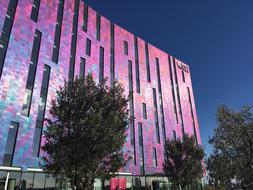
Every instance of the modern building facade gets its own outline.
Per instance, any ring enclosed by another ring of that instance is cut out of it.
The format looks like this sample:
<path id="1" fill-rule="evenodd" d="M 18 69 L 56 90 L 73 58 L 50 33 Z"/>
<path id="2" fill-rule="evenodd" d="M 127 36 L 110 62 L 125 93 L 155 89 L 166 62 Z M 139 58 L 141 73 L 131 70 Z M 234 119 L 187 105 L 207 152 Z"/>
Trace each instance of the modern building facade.
<path id="1" fill-rule="evenodd" d="M 181 137 L 184 132 L 195 136 L 197 142 L 201 144 L 189 66 L 108 20 L 79 0 L 0 0 L 0 146 L 0 178 L 5 179 L 8 171 L 19 171 L 14 174 L 9 173 L 9 178 L 21 171 L 25 172 L 14 183 L 28 188 L 28 183 L 20 184 L 23 177 L 32 184 L 29 187 L 36 188 L 36 180 L 45 179 L 44 187 L 47 187 L 48 181 L 52 180 L 49 175 L 41 176 L 37 173 L 32 173 L 39 170 L 40 157 L 44 154 L 40 148 L 43 143 L 44 118 L 49 116 L 50 101 L 56 96 L 56 90 L 64 84 L 64 80 L 72 80 L 76 76 L 84 76 L 91 71 L 98 82 L 106 76 L 109 80 L 110 85 L 115 78 L 124 85 L 126 94 L 133 91 L 129 104 L 130 115 L 136 119 L 130 126 L 127 141 L 124 147 L 124 151 L 130 151 L 133 158 L 121 172 L 133 176 L 141 176 L 154 175 L 162 172 L 164 139 L 169 138 Z"/>

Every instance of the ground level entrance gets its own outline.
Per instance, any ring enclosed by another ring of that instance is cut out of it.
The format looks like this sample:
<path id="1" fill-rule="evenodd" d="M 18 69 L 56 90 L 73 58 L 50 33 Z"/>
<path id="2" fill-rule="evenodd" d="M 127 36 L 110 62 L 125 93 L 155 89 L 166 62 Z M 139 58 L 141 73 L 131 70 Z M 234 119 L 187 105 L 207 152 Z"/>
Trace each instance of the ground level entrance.
<path id="1" fill-rule="evenodd" d="M 40 190 L 73 190 L 68 183 L 57 176 L 53 176 L 52 174 L 41 172 L 37 169 L 29 169 L 26 171 L 22 171 L 21 168 L 6 167 L 5 170 L 0 170 L 0 190 L 35 190 L 33 189 Z M 114 177 L 107 181 L 101 182 L 100 180 L 96 180 L 94 184 L 94 190 L 144 190 L 142 189 L 149 190 L 176 190 L 172 188 L 172 184 L 168 182 L 167 177 L 143 176 L 121 175 L 116 176 L 118 177 Z M 189 190 L 202 190 L 201 184 L 197 184 L 193 187 L 190 187 Z"/>

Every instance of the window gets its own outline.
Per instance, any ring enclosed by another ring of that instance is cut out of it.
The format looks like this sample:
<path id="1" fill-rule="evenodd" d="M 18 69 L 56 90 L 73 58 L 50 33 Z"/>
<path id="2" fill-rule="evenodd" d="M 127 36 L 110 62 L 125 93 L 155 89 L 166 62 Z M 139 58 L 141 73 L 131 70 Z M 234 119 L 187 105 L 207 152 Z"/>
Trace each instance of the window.
<path id="1" fill-rule="evenodd" d="M 185 81 L 185 74 L 183 70 L 182 71 L 182 79 L 184 83 Z"/>
<path id="2" fill-rule="evenodd" d="M 114 25 L 112 22 L 110 25 L 110 84 L 112 85 L 114 81 L 115 75 L 115 63 L 114 48 Z"/>
<path id="3" fill-rule="evenodd" d="M 46 65 L 44 65 L 44 68 L 42 82 L 40 94 L 40 102 L 38 108 L 38 114 L 36 122 L 34 137 L 33 142 L 33 150 L 32 155 L 38 157 L 39 157 L 40 144 L 41 140 L 43 125 L 45 112 L 47 99 L 48 89 L 49 82 L 50 76 L 50 70 L 51 70 L 50 66 Z"/>
<path id="4" fill-rule="evenodd" d="M 173 59 L 174 73 L 176 85 L 177 97 L 179 107 L 179 111 L 181 120 L 181 123 L 182 133 L 185 134 L 184 127 L 184 123 L 183 119 L 182 110 L 180 96 L 179 88 L 178 83 L 177 73 L 176 66 L 176 61 L 177 60 Z"/>
<path id="5" fill-rule="evenodd" d="M 126 41 L 124 41 L 124 54 L 127 55 L 128 55 L 128 42 Z"/>
<path id="6" fill-rule="evenodd" d="M 144 175 L 145 171 L 144 159 L 144 155 L 143 142 L 143 134 L 142 127 L 142 123 L 138 123 L 138 127 L 139 139 L 139 148 L 140 164 L 140 174 L 143 175 Z"/>
<path id="7" fill-rule="evenodd" d="M 17 136 L 19 125 L 19 123 L 13 122 L 11 122 L 8 133 L 7 140 L 6 144 L 4 157 L 3 160 L 3 165 L 6 166 L 11 166 L 12 164 L 13 156 L 15 149 L 15 147 Z"/>
<path id="8" fill-rule="evenodd" d="M 160 136 L 159 125 L 158 114 L 157 101 L 156 90 L 157 89 L 153 88 L 153 98 L 154 106 L 155 112 L 154 110 L 155 121 L 156 135 L 157 143 L 160 143 Z"/>
<path id="9" fill-rule="evenodd" d="M 139 59 L 138 44 L 138 40 L 136 36 L 135 35 L 134 41 L 135 53 L 135 57 L 136 73 L 136 89 L 137 93 L 141 94 L 140 93 L 140 81 L 139 66 Z"/>
<path id="10" fill-rule="evenodd" d="M 157 167 L 157 155 L 156 148 L 153 148 L 153 166 L 156 167 Z"/>
<path id="11" fill-rule="evenodd" d="M 79 7 L 80 0 L 75 0 L 74 10 L 73 21 L 72 31 L 71 48 L 70 64 L 69 69 L 69 80 L 72 81 L 74 80 L 75 62 L 76 56 L 76 51 L 77 37 L 78 23 Z"/>
<path id="12" fill-rule="evenodd" d="M 80 60 L 80 73 L 79 74 L 80 78 L 84 78 L 85 76 L 85 68 L 86 62 L 85 58 L 81 57 Z"/>
<path id="13" fill-rule="evenodd" d="M 96 38 L 99 42 L 100 40 L 100 35 L 101 21 L 101 17 L 97 12 L 96 19 Z"/>
<path id="14" fill-rule="evenodd" d="M 99 82 L 101 83 L 104 78 L 104 48 L 102 47 L 100 47 L 100 53 L 99 58 L 100 56 L 99 61 Z"/>
<path id="15" fill-rule="evenodd" d="M 150 82 L 151 82 L 150 71 L 150 67 L 149 56 L 148 43 L 145 43 L 145 49 L 146 59 L 146 63 L 147 77 L 147 81 Z"/>
<path id="16" fill-rule="evenodd" d="M 87 38 L 86 43 L 86 55 L 91 56 L 91 40 Z"/>
<path id="17" fill-rule="evenodd" d="M 162 91 L 161 82 L 160 69 L 159 60 L 160 59 L 156 58 L 156 64 L 157 74 L 158 90 L 159 94 L 160 106 L 161 120 L 163 135 L 163 139 L 165 143 L 166 140 L 166 135 L 165 124 L 164 115 L 163 104 Z"/>
<path id="18" fill-rule="evenodd" d="M 132 63 L 129 59 L 128 64 L 128 70 L 129 86 L 129 109 L 130 117 L 133 118 L 134 118 L 134 107 L 133 90 L 133 84 L 132 67 Z M 133 120 L 130 124 L 130 128 L 131 144 L 132 148 L 131 148 L 132 150 L 134 159 L 133 159 L 135 166 L 136 164 L 136 154 L 135 149 L 136 151 L 135 144 L 135 127 L 134 122 Z"/>
<path id="19" fill-rule="evenodd" d="M 61 33 L 62 23 L 64 7 L 64 0 L 59 0 L 58 7 L 57 15 L 57 19 L 55 31 L 54 42 L 52 58 L 52 60 L 54 63 L 58 63 L 59 52 L 60 44 Z"/>
<path id="20" fill-rule="evenodd" d="M 83 25 L 82 30 L 85 32 L 87 32 L 88 24 L 88 6 L 84 4 L 83 19 Z"/>
<path id="21" fill-rule="evenodd" d="M 143 113 L 143 118 L 146 119 L 147 119 L 147 115 L 146 104 L 144 103 L 142 103 Z"/>
<path id="22" fill-rule="evenodd" d="M 176 121 L 178 124 L 178 116 L 176 102 L 175 93 L 174 84 L 173 77 L 172 68 L 172 64 L 170 58 L 170 56 L 168 56 L 168 60 L 170 72 L 171 89 L 173 99 L 173 103 L 174 111 L 176 117 Z"/>
<path id="23" fill-rule="evenodd" d="M 187 87 L 188 97 L 191 111 L 191 115 L 193 124 L 193 129 L 196 143 L 198 146 L 198 143 L 196 131 L 195 121 L 194 116 L 192 103 L 190 91 L 189 87 Z"/>
<path id="24" fill-rule="evenodd" d="M 31 19 L 35 22 L 37 22 L 38 18 L 39 11 L 40 5 L 40 0 L 34 0 L 33 2 L 31 15 Z"/>
<path id="25" fill-rule="evenodd" d="M 28 76 L 26 84 L 26 89 L 24 97 L 24 101 L 21 114 L 28 117 L 29 116 L 31 103 L 33 90 L 34 86 L 35 77 L 37 68 L 37 66 L 39 55 L 41 39 L 42 33 L 36 29 L 33 44 L 31 58 L 29 67 Z"/>
<path id="26" fill-rule="evenodd" d="M 177 131 L 173 130 L 173 139 L 176 140 L 177 139 L 176 132 Z"/>
<path id="27" fill-rule="evenodd" d="M 9 3 L 6 16 L 4 21 L 3 26 L 2 32 L 0 38 L 0 77 L 1 77 L 4 64 L 7 51 L 10 37 L 13 24 L 16 11 L 18 0 L 10 0 Z"/>

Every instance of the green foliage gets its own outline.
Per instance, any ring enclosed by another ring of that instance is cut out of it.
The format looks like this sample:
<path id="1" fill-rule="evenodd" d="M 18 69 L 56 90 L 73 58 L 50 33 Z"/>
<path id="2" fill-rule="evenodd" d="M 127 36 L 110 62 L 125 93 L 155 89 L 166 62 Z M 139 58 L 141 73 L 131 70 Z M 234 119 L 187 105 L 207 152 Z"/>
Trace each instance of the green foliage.
<path id="1" fill-rule="evenodd" d="M 217 121 L 218 127 L 214 130 L 214 135 L 209 141 L 213 147 L 213 152 L 207 160 L 207 166 L 209 173 L 210 179 L 210 183 L 216 184 L 220 184 L 224 186 L 228 189 L 237 188 L 252 190 L 253 188 L 253 116 L 251 111 L 251 107 L 247 106 L 243 107 L 241 111 L 237 112 L 223 105 L 218 108 L 217 115 Z"/>
<path id="2" fill-rule="evenodd" d="M 70 184 L 74 186 L 77 190 L 92 189 L 93 183 L 95 178 L 106 179 L 110 178 L 111 174 L 117 171 L 126 164 L 128 157 L 122 153 L 122 148 L 126 139 L 126 133 L 129 120 L 127 107 L 128 103 L 128 99 L 124 95 L 124 91 L 121 85 L 116 82 L 110 89 L 106 84 L 106 80 L 103 80 L 100 84 L 96 84 L 91 74 L 89 74 L 86 79 L 77 79 L 71 83 L 66 83 L 57 93 L 56 99 L 52 101 L 52 105 L 50 112 L 52 118 L 47 120 L 47 129 L 44 134 L 45 138 L 45 144 L 43 148 L 47 155 L 43 158 L 45 162 L 44 167 L 50 171 L 63 176 L 69 180 Z"/>
<path id="3" fill-rule="evenodd" d="M 180 185 L 183 190 L 185 189 L 187 185 L 191 185 L 198 181 L 202 178 L 203 172 L 202 161 L 204 157 L 204 152 L 202 147 L 196 145 L 195 137 L 186 135 L 184 135 L 182 140 L 179 138 L 171 140 L 167 140 L 165 144 L 165 150 L 164 157 L 163 170 L 165 174 L 171 182 L 175 185 Z"/>

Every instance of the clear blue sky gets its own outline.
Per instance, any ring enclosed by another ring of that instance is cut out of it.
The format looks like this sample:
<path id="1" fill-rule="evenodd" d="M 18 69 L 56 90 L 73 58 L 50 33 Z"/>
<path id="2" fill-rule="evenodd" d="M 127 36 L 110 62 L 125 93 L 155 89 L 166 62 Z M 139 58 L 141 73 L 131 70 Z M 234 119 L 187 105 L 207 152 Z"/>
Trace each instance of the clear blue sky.
<path id="1" fill-rule="evenodd" d="M 95 9 L 100 13 L 115 23 L 163 50 L 187 63 L 190 66 L 196 103 L 201 135 L 203 144 L 206 148 L 206 153 L 210 154 L 210 146 L 208 146 L 208 137 L 212 135 L 213 130 L 216 126 L 216 120 L 215 116 L 218 105 L 225 104 L 237 110 L 243 105 L 248 104 L 253 105 L 253 0 L 146 0 L 85 0 L 86 3 Z"/>

